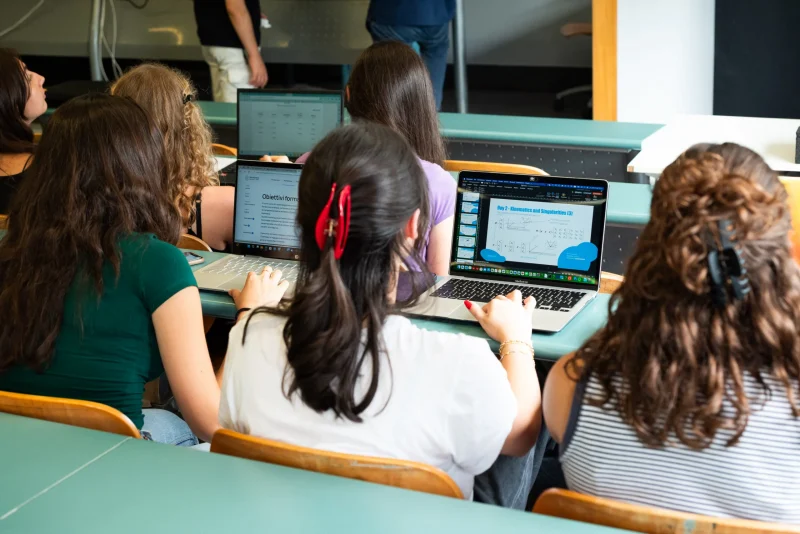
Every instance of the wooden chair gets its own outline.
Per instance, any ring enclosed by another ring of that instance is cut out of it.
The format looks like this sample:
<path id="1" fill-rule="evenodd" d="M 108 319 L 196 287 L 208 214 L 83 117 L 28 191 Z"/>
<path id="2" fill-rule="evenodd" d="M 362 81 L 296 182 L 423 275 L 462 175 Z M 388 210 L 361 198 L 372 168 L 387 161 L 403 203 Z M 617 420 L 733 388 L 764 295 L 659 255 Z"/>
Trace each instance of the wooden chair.
<path id="1" fill-rule="evenodd" d="M 791 238 L 793 249 L 793 255 L 796 261 L 800 264 L 800 178 L 783 178 L 782 181 L 789 195 L 789 202 L 793 226 L 793 230 Z"/>
<path id="2" fill-rule="evenodd" d="M 535 513 L 638 532 L 657 534 L 667 533 L 676 534 L 755 534 L 800 532 L 800 527 L 746 520 L 718 518 L 625 503 L 608 499 L 593 497 L 570 491 L 559 489 L 551 489 L 544 492 L 537 500 L 533 509 Z"/>
<path id="3" fill-rule="evenodd" d="M 548 175 L 548 173 L 538 168 L 531 166 L 518 164 L 487 162 L 467 161 L 453 160 L 446 160 L 443 167 L 449 172 L 458 172 L 466 170 L 509 173 L 535 175 Z"/>
<path id="4" fill-rule="evenodd" d="M 139 439 L 140 435 L 138 430 L 127 416 L 115 409 L 103 404 L 88 401 L 23 394 L 0 391 L 0 412 L 55 422 L 112 433 Z"/>
<path id="5" fill-rule="evenodd" d="M 34 144 L 39 144 L 40 140 L 41 142 L 42 133 L 40 132 L 34 132 L 33 136 L 33 140 Z"/>
<path id="6" fill-rule="evenodd" d="M 608 272 L 602 270 L 600 280 L 600 288 L 599 292 L 602 293 L 613 294 L 621 285 L 624 279 L 623 276 Z"/>
<path id="7" fill-rule="evenodd" d="M 8 228 L 8 215 L 2 214 L 0 214 L 0 230 L 7 230 Z"/>
<path id="8" fill-rule="evenodd" d="M 189 234 L 183 234 L 180 238 L 177 247 L 182 249 L 191 250 L 212 252 L 211 247 L 201 239 L 196 237 Z"/>
<path id="9" fill-rule="evenodd" d="M 449 476 L 437 468 L 416 462 L 337 453 L 295 446 L 280 442 L 246 435 L 222 428 L 214 434 L 211 446 L 211 452 L 235 456 L 268 463 L 317 472 L 455 498 L 463 498 L 460 489 Z"/>
<path id="10" fill-rule="evenodd" d="M 212 146 L 212 151 L 214 156 L 237 157 L 238 155 L 237 149 L 229 146 L 215 143 Z"/>

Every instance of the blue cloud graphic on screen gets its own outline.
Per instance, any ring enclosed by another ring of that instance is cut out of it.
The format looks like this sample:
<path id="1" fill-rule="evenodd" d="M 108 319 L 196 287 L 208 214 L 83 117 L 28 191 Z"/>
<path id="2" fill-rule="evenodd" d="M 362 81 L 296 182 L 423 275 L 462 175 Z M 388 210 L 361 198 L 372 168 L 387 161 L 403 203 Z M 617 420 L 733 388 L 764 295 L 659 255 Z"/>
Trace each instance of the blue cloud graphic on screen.
<path id="1" fill-rule="evenodd" d="M 585 242 L 575 246 L 569 247 L 562 251 L 558 258 L 557 265 L 559 269 L 588 271 L 591 262 L 598 258 L 598 248 L 592 242 Z"/>
<path id="2" fill-rule="evenodd" d="M 506 258 L 497 252 L 493 250 L 489 249 L 484 249 L 480 251 L 480 255 L 485 261 L 498 263 L 505 262 Z"/>

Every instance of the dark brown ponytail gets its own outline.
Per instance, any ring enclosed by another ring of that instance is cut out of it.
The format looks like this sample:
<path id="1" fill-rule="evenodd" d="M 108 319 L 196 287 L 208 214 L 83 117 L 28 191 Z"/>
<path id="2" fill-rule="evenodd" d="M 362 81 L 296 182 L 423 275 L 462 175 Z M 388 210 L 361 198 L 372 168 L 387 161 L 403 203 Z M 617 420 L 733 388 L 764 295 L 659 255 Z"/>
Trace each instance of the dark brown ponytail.
<path id="1" fill-rule="evenodd" d="M 419 235 L 423 237 L 428 212 L 426 179 L 412 149 L 401 136 L 385 126 L 362 122 L 336 130 L 317 145 L 304 167 L 299 186 L 298 223 L 301 230 L 303 264 L 292 301 L 281 310 L 288 318 L 284 331 L 288 363 L 283 383 L 287 397 L 297 393 L 306 405 L 320 413 L 331 410 L 338 416 L 357 422 L 361 421 L 360 415 L 373 401 L 378 387 L 383 347 L 381 331 L 388 314 L 407 303 L 393 304 L 389 296 L 394 285 L 399 261 L 411 266 L 423 266 L 420 239 L 410 251 L 402 232 L 416 210 L 420 210 Z M 338 185 L 333 205 L 345 186 L 350 185 L 351 212 L 348 236 L 341 258 L 335 259 L 332 237 L 328 237 L 321 251 L 315 236 L 316 222 L 327 203 L 334 183 Z M 371 376 L 366 392 L 357 399 L 356 384 L 367 359 Z"/>

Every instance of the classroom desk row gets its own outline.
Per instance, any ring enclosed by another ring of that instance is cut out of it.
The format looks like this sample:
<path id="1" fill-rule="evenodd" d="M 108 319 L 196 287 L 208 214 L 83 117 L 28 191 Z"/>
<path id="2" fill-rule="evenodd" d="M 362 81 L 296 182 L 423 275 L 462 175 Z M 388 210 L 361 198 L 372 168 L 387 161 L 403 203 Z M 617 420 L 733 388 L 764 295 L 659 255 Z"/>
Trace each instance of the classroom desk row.
<path id="1" fill-rule="evenodd" d="M 628 165 L 641 148 L 645 139 L 660 129 L 662 125 L 570 119 L 472 114 L 440 113 L 439 118 L 442 136 L 446 139 L 450 159 L 476 161 L 494 161 L 527 164 L 542 168 L 553 174 L 568 176 L 603 178 L 618 182 L 638 181 L 637 177 L 628 173 Z M 207 121 L 212 125 L 220 142 L 233 146 L 238 145 L 236 104 L 198 101 Z M 53 112 L 51 107 L 46 115 Z"/>
<path id="2" fill-rule="evenodd" d="M 464 139 L 558 145 L 568 145 L 603 148 L 640 149 L 642 141 L 661 128 L 661 125 L 651 124 L 552 118 L 475 114 L 439 113 L 442 136 L 449 139 Z M 233 126 L 237 125 L 236 104 L 204 101 L 197 101 L 210 125 Z"/>
<path id="3" fill-rule="evenodd" d="M 458 532 L 462 534 L 511 533 L 612 534 L 619 531 L 593 525 L 446 498 L 258 462 L 142 441 L 111 434 L 0 413 L 0 533 L 58 532 L 63 533 L 106 532 L 124 533 L 227 532 L 275 532 L 286 533 L 339 532 L 360 533 Z"/>
<path id="4" fill-rule="evenodd" d="M 606 323 L 609 300 L 609 295 L 600 294 L 560 332 L 556 334 L 533 333 L 532 342 L 536 352 L 536 358 L 553 361 L 560 357 L 576 350 L 596 331 Z M 236 308 L 232 299 L 227 294 L 202 290 L 200 292 L 203 315 L 226 319 L 234 319 Z M 411 321 L 422 329 L 468 335 L 485 339 L 489 339 L 484 332 L 478 325 L 415 318 Z M 194 271 L 212 262 L 226 256 L 222 253 L 199 251 L 191 251 L 206 258 L 206 262 L 192 267 Z M 494 351 L 499 348 L 494 341 L 489 340 Z"/>
<path id="5" fill-rule="evenodd" d="M 610 296 L 601 294 L 583 310 L 558 334 L 547 334 L 533 333 L 532 341 L 538 359 L 554 361 L 560 357 L 576 350 L 595 332 L 606 323 Z M 607 212 L 607 225 L 637 227 L 646 224 L 649 218 L 649 209 L 651 197 L 651 186 L 643 184 L 612 183 L 609 186 L 609 204 Z M 233 319 L 235 315 L 235 306 L 228 294 L 205 291 L 201 291 L 201 301 L 204 315 L 224 319 Z M 413 322 L 420 327 L 431 330 L 463 334 L 488 339 L 482 329 L 476 325 L 415 318 Z M 223 253 L 193 251 L 206 259 L 205 263 L 192 267 L 196 270 L 225 256 Z M 217 157 L 217 168 L 221 168 L 234 161 L 234 158 Z M 497 344 L 490 340 L 491 347 L 497 351 Z M 451 173 L 456 180 L 458 173 Z"/>
<path id="6" fill-rule="evenodd" d="M 619 227 L 642 227 L 649 221 L 652 187 L 648 184 L 642 184 L 610 182 L 608 195 L 609 201 L 606 217 L 608 225 Z M 218 170 L 234 162 L 237 159 L 232 157 L 216 156 L 216 169 Z M 458 173 L 451 172 L 453 179 L 458 180 Z"/>

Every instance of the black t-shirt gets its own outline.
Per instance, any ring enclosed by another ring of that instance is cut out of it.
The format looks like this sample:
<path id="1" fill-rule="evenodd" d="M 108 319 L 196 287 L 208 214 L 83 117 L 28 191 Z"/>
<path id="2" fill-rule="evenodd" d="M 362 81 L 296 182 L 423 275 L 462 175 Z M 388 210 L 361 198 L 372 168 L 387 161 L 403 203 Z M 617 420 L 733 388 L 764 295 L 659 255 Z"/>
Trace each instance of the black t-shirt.
<path id="1" fill-rule="evenodd" d="M 244 48 L 229 18 L 225 4 L 225 0 L 194 0 L 194 10 L 198 31 L 198 35 L 201 45 L 240 48 Z M 250 15 L 257 43 L 260 45 L 261 41 L 260 23 L 261 13 L 259 0 L 245 0 L 246 7 Z"/>

